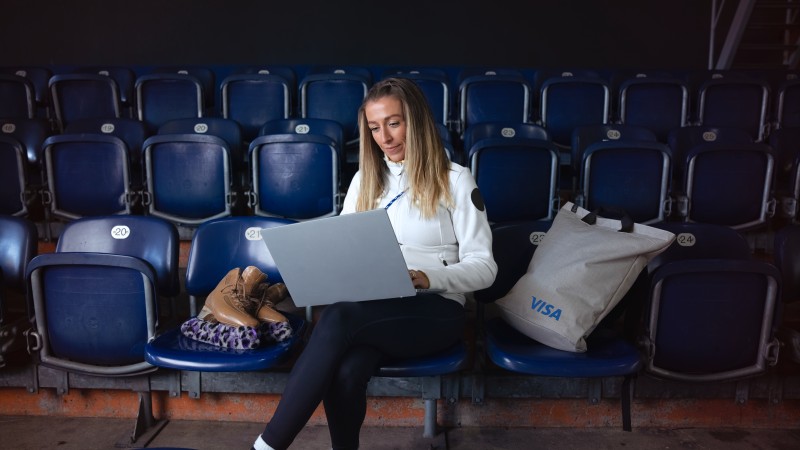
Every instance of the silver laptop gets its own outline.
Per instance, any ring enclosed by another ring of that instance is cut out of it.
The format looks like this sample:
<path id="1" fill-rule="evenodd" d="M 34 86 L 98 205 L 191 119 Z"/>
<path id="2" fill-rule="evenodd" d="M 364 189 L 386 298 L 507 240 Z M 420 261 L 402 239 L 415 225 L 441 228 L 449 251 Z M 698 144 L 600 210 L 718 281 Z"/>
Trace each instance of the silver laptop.
<path id="1" fill-rule="evenodd" d="M 436 289 L 419 290 L 414 288 L 404 259 L 386 211 L 381 209 L 307 221 L 261 230 L 261 235 L 283 279 L 296 306 L 301 307 L 323 305 L 344 301 L 360 301 L 413 296 L 421 292 L 444 292 Z"/>

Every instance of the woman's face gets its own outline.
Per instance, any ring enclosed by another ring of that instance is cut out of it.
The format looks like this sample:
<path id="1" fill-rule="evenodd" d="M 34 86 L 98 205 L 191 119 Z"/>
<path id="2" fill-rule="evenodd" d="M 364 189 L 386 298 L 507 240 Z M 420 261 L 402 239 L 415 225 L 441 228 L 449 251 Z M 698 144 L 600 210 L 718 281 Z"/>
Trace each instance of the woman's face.
<path id="1" fill-rule="evenodd" d="M 396 162 L 403 161 L 405 157 L 406 124 L 400 100 L 393 96 L 386 96 L 367 103 L 364 109 L 367 122 L 373 138 L 387 157 L 392 161 Z"/>

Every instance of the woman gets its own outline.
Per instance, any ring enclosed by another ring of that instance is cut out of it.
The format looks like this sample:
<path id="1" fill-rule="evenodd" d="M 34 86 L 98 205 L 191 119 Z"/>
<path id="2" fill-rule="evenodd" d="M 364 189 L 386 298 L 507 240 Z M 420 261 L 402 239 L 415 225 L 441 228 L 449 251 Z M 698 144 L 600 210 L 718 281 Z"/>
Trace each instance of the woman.
<path id="1" fill-rule="evenodd" d="M 343 214 L 386 207 L 416 288 L 445 289 L 443 294 L 422 294 L 412 298 L 336 303 L 325 308 L 304 350 L 294 365 L 275 414 L 253 446 L 257 450 L 287 448 L 302 429 L 320 402 L 324 405 L 333 447 L 337 450 L 358 448 L 360 429 L 366 413 L 366 385 L 384 358 L 404 358 L 423 355 L 446 349 L 464 335 L 464 293 L 488 287 L 494 280 L 497 269 L 491 250 L 491 234 L 482 200 L 473 177 L 464 167 L 449 162 L 424 95 L 412 81 L 405 79 L 387 79 L 373 85 L 359 111 L 360 143 L 360 166 L 352 181 L 344 201 Z"/>

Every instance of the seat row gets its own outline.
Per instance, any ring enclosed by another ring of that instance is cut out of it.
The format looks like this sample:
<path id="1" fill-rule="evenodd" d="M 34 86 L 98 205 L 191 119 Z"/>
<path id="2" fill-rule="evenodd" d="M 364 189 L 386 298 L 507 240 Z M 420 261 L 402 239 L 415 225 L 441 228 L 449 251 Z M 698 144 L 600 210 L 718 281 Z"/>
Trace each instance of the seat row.
<path id="1" fill-rule="evenodd" d="M 462 342 L 446 351 L 420 359 L 387 361 L 375 376 L 438 377 L 475 367 L 481 371 L 501 370 L 544 377 L 621 378 L 623 427 L 630 430 L 630 409 L 635 376 L 643 370 L 656 377 L 691 382 L 738 380 L 765 374 L 778 358 L 777 329 L 783 325 L 779 304 L 798 300 L 797 249 L 800 244 L 800 226 L 789 227 L 775 241 L 778 266 L 754 258 L 743 235 L 725 226 L 669 222 L 656 225 L 677 234 L 676 242 L 649 265 L 618 308 L 589 336 L 587 353 L 574 353 L 551 349 L 522 335 L 500 319 L 492 318 L 492 303 L 506 294 L 527 269 L 536 245 L 549 228 L 551 221 L 527 221 L 493 226 L 493 251 L 500 271 L 492 287 L 474 293 L 478 308 L 476 343 Z M 28 293 L 27 311 L 22 312 L 33 326 L 26 332 L 29 352 L 35 355 L 39 364 L 67 372 L 109 377 L 143 375 L 159 369 L 189 372 L 233 372 L 273 370 L 298 351 L 309 319 L 289 314 L 295 333 L 292 340 L 248 350 L 232 350 L 192 341 L 174 327 L 160 321 L 158 298 L 173 297 L 181 290 L 177 273 L 178 243 L 176 228 L 163 219 L 138 216 L 117 216 L 80 219 L 67 225 L 54 253 L 37 255 L 30 243 L 37 241 L 35 227 L 24 219 L 0 216 L 3 286 Z M 258 266 L 276 283 L 282 279 L 260 238 L 260 229 L 294 223 L 281 218 L 235 217 L 212 220 L 202 225 L 193 239 L 186 269 L 185 289 L 193 303 L 189 314 L 196 314 L 198 301 L 209 294 L 231 267 Z M 426 435 L 435 431 L 437 393 L 426 401 Z M 473 356 L 468 348 L 480 349 Z M 4 328 L 10 322 L 4 314 Z"/>
<path id="2" fill-rule="evenodd" d="M 44 220 L 72 221 L 80 217 L 113 214 L 147 214 L 162 217 L 189 229 L 214 218 L 235 215 L 277 216 L 300 221 L 337 214 L 349 179 L 343 132 L 338 122 L 321 119 L 282 119 L 266 123 L 248 147 L 243 144 L 237 122 L 220 118 L 176 119 L 160 127 L 156 135 L 148 136 L 141 121 L 121 119 L 73 121 L 64 133 L 45 137 L 37 119 L 5 122 L 0 140 L 0 157 L 5 161 L 0 213 L 24 216 L 38 204 L 44 207 Z M 636 222 L 647 223 L 669 220 L 714 223 L 744 230 L 766 226 L 770 218 L 795 222 L 800 191 L 800 127 L 776 130 L 768 143 L 756 143 L 746 131 L 734 128 L 687 126 L 670 131 L 666 143 L 660 142 L 651 130 L 631 125 L 594 125 L 574 128 L 569 152 L 561 151 L 543 126 L 518 123 L 476 123 L 465 133 L 458 150 L 443 127 L 441 132 L 451 159 L 462 159 L 472 172 L 485 199 L 491 223 L 552 218 L 563 200 L 571 200 L 589 209 L 609 207 L 624 208 Z M 38 132 L 27 132 L 31 125 L 38 123 Z"/>
<path id="3" fill-rule="evenodd" d="M 70 121 L 88 117 L 130 117 L 143 121 L 151 133 L 169 119 L 206 116 L 230 118 L 240 123 L 246 140 L 252 140 L 266 121 L 290 117 L 331 119 L 342 123 L 347 143 L 357 139 L 357 110 L 373 81 L 390 75 L 412 78 L 421 86 L 438 121 L 460 135 L 474 123 L 500 121 L 536 123 L 548 129 L 557 144 L 568 147 L 571 130 L 580 125 L 621 123 L 651 128 L 662 141 L 670 129 L 692 124 L 720 127 L 735 127 L 747 130 L 756 141 L 763 141 L 771 129 L 800 126 L 797 103 L 800 81 L 794 72 L 763 73 L 738 71 L 650 71 L 532 70 L 504 68 L 373 68 L 345 66 L 310 67 L 301 72 L 288 66 L 239 68 L 227 73 L 218 85 L 215 71 L 205 67 L 158 68 L 137 74 L 133 69 L 121 67 L 80 67 L 63 72 L 6 69 L 0 80 L 0 95 L 8 99 L 0 111 L 0 117 L 34 117 L 38 102 L 43 102 L 57 129 L 62 131 Z M 45 88 L 36 88 L 34 74 L 46 80 Z"/>

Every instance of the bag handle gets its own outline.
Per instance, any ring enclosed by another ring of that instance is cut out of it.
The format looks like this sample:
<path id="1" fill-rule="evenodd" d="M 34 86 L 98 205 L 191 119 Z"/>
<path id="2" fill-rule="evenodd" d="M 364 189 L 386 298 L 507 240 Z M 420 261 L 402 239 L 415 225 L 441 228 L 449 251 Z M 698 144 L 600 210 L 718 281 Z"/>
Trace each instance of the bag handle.
<path id="1" fill-rule="evenodd" d="M 596 223 L 597 217 L 601 217 L 618 220 L 621 222 L 620 232 L 625 232 L 629 233 L 633 231 L 634 226 L 634 222 L 624 209 L 613 207 L 600 207 L 585 215 L 581 220 L 589 225 L 593 225 Z M 573 208 L 573 212 L 577 211 Z"/>

